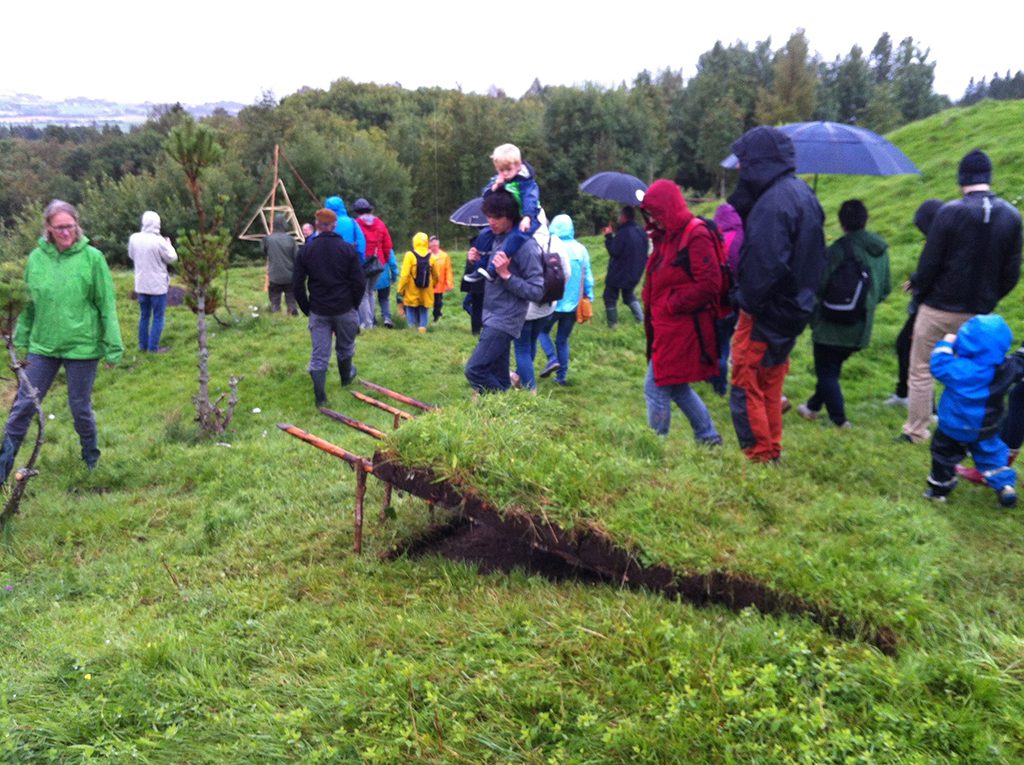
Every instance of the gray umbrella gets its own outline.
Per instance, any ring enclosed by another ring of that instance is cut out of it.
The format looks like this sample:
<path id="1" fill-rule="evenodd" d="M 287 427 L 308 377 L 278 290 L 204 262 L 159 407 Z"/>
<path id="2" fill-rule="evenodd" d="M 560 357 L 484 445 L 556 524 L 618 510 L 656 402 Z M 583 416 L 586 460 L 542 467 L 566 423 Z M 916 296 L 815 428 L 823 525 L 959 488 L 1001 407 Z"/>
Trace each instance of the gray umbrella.
<path id="1" fill-rule="evenodd" d="M 622 204 L 635 206 L 641 203 L 648 184 L 628 173 L 608 171 L 599 173 L 582 182 L 579 187 L 581 191 L 605 199 L 618 202 Z"/>

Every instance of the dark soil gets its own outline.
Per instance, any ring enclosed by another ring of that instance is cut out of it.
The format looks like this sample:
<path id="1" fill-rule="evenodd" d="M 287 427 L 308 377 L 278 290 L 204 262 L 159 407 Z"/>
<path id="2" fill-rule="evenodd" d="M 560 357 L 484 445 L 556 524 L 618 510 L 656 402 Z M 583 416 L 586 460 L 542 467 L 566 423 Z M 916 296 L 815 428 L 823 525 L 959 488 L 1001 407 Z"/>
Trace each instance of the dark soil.
<path id="1" fill-rule="evenodd" d="M 586 529 L 565 530 L 543 519 L 521 512 L 501 512 L 470 492 L 462 492 L 425 470 L 404 466 L 379 453 L 374 456 L 374 475 L 402 490 L 438 504 L 462 509 L 458 519 L 450 524 L 436 528 L 392 553 L 392 557 L 433 554 L 476 565 L 481 572 L 520 570 L 556 581 L 571 580 L 643 589 L 699 606 L 719 605 L 738 610 L 753 606 L 765 614 L 786 614 L 808 617 L 837 637 L 865 640 L 890 656 L 896 652 L 898 637 L 891 628 L 860 623 L 827 607 L 811 603 L 791 594 L 780 592 L 740 571 L 676 572 L 665 566 L 641 566 L 636 557 L 604 536 Z"/>

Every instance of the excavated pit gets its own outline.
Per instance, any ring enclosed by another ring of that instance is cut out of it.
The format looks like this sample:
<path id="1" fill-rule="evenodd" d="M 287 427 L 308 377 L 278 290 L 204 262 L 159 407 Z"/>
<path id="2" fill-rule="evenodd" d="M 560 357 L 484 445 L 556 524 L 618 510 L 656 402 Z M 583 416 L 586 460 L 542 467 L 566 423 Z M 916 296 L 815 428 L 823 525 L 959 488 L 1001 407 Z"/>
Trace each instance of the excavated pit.
<path id="1" fill-rule="evenodd" d="M 899 639 L 891 627 L 866 625 L 841 613 L 776 590 L 745 574 L 725 571 L 679 572 L 662 565 L 642 566 L 633 555 L 604 536 L 587 530 L 566 530 L 533 514 L 501 512 L 470 492 L 461 492 L 448 482 L 438 479 L 428 470 L 403 466 L 380 452 L 374 456 L 374 474 L 396 488 L 435 503 L 462 510 L 453 522 L 434 528 L 390 553 L 389 558 L 433 554 L 474 565 L 482 572 L 522 570 L 557 582 L 569 580 L 646 590 L 698 606 L 721 605 L 737 611 L 753 606 L 765 614 L 783 614 L 807 617 L 838 638 L 864 640 L 888 655 L 895 655 Z"/>

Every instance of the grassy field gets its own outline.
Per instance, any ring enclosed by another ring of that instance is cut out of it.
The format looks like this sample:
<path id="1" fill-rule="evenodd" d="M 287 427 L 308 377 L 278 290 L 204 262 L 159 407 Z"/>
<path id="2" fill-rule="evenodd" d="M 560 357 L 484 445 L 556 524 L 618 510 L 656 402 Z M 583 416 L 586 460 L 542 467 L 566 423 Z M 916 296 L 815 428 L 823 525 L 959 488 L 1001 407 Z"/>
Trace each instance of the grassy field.
<path id="1" fill-rule="evenodd" d="M 784 464 L 773 470 L 746 463 L 735 444 L 726 401 L 700 389 L 727 444 L 720 451 L 698 448 L 678 411 L 668 439 L 657 439 L 645 425 L 643 331 L 630 319 L 609 331 L 599 299 L 594 322 L 574 330 L 569 388 L 541 379 L 537 397 L 518 392 L 471 401 L 461 370 L 474 345 L 457 294 L 428 334 L 375 330 L 360 336 L 356 360 L 362 377 L 443 407 L 402 427 L 389 444 L 409 464 L 428 465 L 455 482 L 475 487 L 498 506 L 606 535 L 647 564 L 744 574 L 871 628 L 890 627 L 899 638 L 896 656 L 885 656 L 862 639 L 837 637 L 806 619 L 688 605 L 616 587 L 557 583 L 519 573 L 479 575 L 474 568 L 435 557 L 386 561 L 379 556 L 429 527 L 430 516 L 423 501 L 400 495 L 386 523 L 369 511 L 362 557 L 351 553 L 354 478 L 344 464 L 277 431 L 286 421 L 368 456 L 377 443 L 316 413 L 305 368 L 309 341 L 303 320 L 267 315 L 260 270 L 241 267 L 230 275 L 235 322 L 212 330 L 212 386 L 226 389 L 228 375 L 244 375 L 235 424 L 218 440 L 198 438 L 189 401 L 195 386 L 194 319 L 185 309 L 169 310 L 165 356 L 127 355 L 119 369 L 101 370 L 95 396 L 103 457 L 92 475 L 81 465 L 62 384 L 50 393 L 42 472 L 0 541 L 0 762 L 290 763 L 933 763 L 1015 763 L 1024 759 L 1023 523 L 1020 511 L 1000 511 L 991 491 L 964 485 L 944 507 L 920 500 L 929 463 L 927 448 L 893 443 L 902 414 L 881 405 L 896 381 L 892 343 L 905 315 L 906 298 L 897 292 L 879 310 L 874 344 L 845 365 L 844 382 L 852 431 L 786 418 Z M 920 200 L 955 197 L 956 162 L 977 145 L 994 158 L 996 191 L 1014 202 L 1024 196 L 1020 104 L 1001 103 L 948 112 L 891 135 L 924 173 L 922 177 L 818 179 L 833 238 L 840 201 L 860 196 L 873 214 L 869 226 L 890 240 L 896 280 L 912 271 L 922 241 L 910 221 Z M 803 337 L 794 354 L 785 392 L 798 403 L 813 391 L 809 337 Z M 332 371 L 328 392 L 334 408 L 389 431 L 392 419 L 343 393 Z M 124 336 L 132 344 L 137 308 L 127 299 L 132 277 L 116 274 Z M 1024 324 L 1019 288 L 999 307 L 1019 336 Z M 599 237 L 587 243 L 601 284 L 606 261 Z M 371 478 L 368 504 L 379 507 L 383 489 Z"/>

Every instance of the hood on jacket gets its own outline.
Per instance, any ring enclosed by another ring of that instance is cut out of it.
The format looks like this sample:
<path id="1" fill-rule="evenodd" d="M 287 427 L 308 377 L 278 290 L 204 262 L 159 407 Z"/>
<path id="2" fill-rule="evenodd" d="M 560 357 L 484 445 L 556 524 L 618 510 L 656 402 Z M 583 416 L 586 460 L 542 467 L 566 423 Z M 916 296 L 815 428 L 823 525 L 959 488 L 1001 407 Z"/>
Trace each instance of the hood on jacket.
<path id="1" fill-rule="evenodd" d="M 284 213 L 275 213 L 273 223 L 274 232 L 287 233 L 287 219 Z"/>
<path id="2" fill-rule="evenodd" d="M 412 242 L 413 249 L 418 255 L 423 256 L 429 253 L 429 239 L 427 233 L 419 232 L 414 235 Z"/>
<path id="3" fill-rule="evenodd" d="M 953 344 L 954 352 L 959 356 L 973 359 L 982 364 L 995 365 L 1002 363 L 1012 343 L 1012 332 L 1003 318 L 996 314 L 985 314 L 972 317 L 961 327 Z"/>
<path id="4" fill-rule="evenodd" d="M 571 217 L 565 214 L 559 214 L 554 217 L 549 226 L 550 233 L 562 240 L 567 241 L 572 241 L 575 237 L 574 225 Z"/>
<path id="5" fill-rule="evenodd" d="M 366 212 L 358 215 L 358 219 L 367 225 L 372 226 L 377 217 L 372 212 Z"/>
<path id="6" fill-rule="evenodd" d="M 348 216 L 344 201 L 340 196 L 335 195 L 327 198 L 324 203 L 324 207 L 333 211 L 339 218 Z"/>
<path id="7" fill-rule="evenodd" d="M 791 138 L 779 129 L 766 126 L 758 126 L 748 131 L 730 146 L 739 161 L 740 171 L 740 181 L 749 184 L 755 194 L 759 194 L 781 175 L 790 172 L 795 172 L 795 148 Z"/>
<path id="8" fill-rule="evenodd" d="M 155 234 L 160 234 L 161 221 L 159 215 L 153 211 L 147 211 L 143 213 L 141 220 L 141 231 L 143 232 Z"/>
<path id="9" fill-rule="evenodd" d="M 668 231 L 682 231 L 693 216 L 687 206 L 681 191 L 674 182 L 664 179 L 658 179 L 647 189 L 640 207 L 656 220 Z"/>
<path id="10" fill-rule="evenodd" d="M 741 231 L 743 226 L 740 216 L 733 206 L 727 203 L 722 203 L 716 209 L 714 215 L 714 221 L 720 232 L 723 234 L 730 231 Z"/>
<path id="11" fill-rule="evenodd" d="M 931 225 L 939 209 L 944 204 L 941 200 L 933 198 L 925 201 L 921 204 L 915 213 L 913 221 L 916 227 L 927 237 Z"/>

